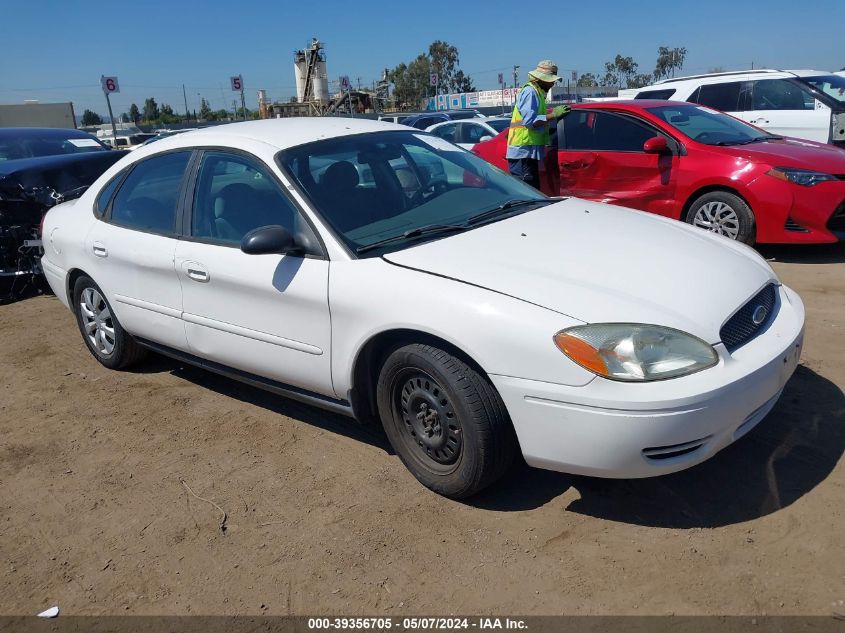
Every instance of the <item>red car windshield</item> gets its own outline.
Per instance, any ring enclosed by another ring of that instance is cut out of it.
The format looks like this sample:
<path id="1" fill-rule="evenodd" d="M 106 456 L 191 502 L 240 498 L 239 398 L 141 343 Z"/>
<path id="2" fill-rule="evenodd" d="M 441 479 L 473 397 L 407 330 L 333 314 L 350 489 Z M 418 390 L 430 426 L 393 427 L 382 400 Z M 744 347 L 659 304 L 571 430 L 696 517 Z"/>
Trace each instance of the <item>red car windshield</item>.
<path id="1" fill-rule="evenodd" d="M 737 145 L 778 138 L 768 134 L 732 117 L 704 106 L 680 104 L 676 105 L 655 107 L 646 109 L 681 133 L 695 141 L 703 144 L 724 146 L 729 145 Z"/>

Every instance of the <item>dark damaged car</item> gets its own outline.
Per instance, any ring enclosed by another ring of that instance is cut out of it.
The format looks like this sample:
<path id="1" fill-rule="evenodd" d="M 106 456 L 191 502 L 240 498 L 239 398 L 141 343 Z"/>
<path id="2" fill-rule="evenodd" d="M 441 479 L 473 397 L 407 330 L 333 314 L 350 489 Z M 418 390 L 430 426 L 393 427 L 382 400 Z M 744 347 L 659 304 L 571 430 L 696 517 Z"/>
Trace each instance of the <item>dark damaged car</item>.
<path id="1" fill-rule="evenodd" d="M 37 291 L 44 287 L 40 265 L 41 247 L 40 224 L 47 210 L 60 202 L 78 197 L 110 166 L 122 157 L 124 153 L 112 150 L 90 134 L 73 129 L 31 128 L 2 128 L 0 132 L 0 303 L 14 300 Z"/>

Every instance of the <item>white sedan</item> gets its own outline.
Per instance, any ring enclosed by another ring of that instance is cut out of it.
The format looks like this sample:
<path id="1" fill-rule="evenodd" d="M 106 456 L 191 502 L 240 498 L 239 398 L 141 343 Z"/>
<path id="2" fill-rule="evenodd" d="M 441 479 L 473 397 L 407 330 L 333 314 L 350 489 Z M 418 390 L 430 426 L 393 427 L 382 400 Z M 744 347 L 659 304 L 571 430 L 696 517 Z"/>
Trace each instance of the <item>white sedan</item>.
<path id="1" fill-rule="evenodd" d="M 134 151 L 110 168 L 81 198 L 53 207 L 44 219 L 44 272 L 58 298 L 73 311 L 86 346 L 100 363 L 116 370 L 136 363 L 148 348 L 293 398 L 383 426 L 398 456 L 423 485 L 451 498 L 471 495 L 500 477 L 519 452 L 534 467 L 609 477 L 642 477 L 678 471 L 707 459 L 754 427 L 773 408 L 801 353 L 804 313 L 802 302 L 752 249 L 680 223 L 605 204 L 551 199 L 442 139 L 404 126 L 349 119 L 284 119 L 238 123 L 171 137 Z"/>
<path id="2" fill-rule="evenodd" d="M 491 139 L 510 126 L 510 117 L 489 117 L 485 118 L 470 119 L 440 122 L 425 129 L 426 131 L 466 149 L 471 150 L 477 143 Z"/>

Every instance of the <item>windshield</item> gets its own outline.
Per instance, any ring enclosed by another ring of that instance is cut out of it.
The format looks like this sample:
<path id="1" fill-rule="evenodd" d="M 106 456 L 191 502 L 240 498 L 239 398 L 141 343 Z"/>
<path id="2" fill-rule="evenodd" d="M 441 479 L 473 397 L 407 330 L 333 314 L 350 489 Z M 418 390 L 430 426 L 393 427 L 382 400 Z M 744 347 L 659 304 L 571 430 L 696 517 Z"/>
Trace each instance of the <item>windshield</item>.
<path id="1" fill-rule="evenodd" d="M 663 120 L 678 131 L 695 141 L 710 145 L 737 145 L 772 138 L 768 134 L 730 116 L 711 109 L 705 106 L 679 104 L 675 105 L 654 107 L 646 109 Z"/>
<path id="2" fill-rule="evenodd" d="M 501 132 L 509 127 L 510 123 L 510 119 L 493 119 L 485 121 L 487 124 L 498 132 Z"/>
<path id="3" fill-rule="evenodd" d="M 834 75 L 822 75 L 824 76 L 804 77 L 799 77 L 798 79 L 830 97 L 836 101 L 840 105 L 845 106 L 845 77 Z"/>
<path id="4" fill-rule="evenodd" d="M 102 143 L 92 137 L 74 138 L 64 138 L 60 136 L 28 136 L 23 137 L 0 139 L 0 161 L 57 155 L 82 153 L 96 151 L 103 151 L 107 149 Z"/>
<path id="5" fill-rule="evenodd" d="M 510 202 L 527 200 L 538 204 L 549 202 L 546 196 L 457 146 L 430 134 L 410 130 L 370 133 L 319 141 L 280 152 L 276 157 L 280 165 L 300 187 L 325 220 L 352 251 L 366 252 L 368 256 L 418 243 L 423 239 L 435 239 L 444 235 L 430 230 L 433 225 L 462 225 L 475 216 Z M 510 205 L 503 211 L 503 215 L 529 210 L 533 204 Z M 392 240 L 383 247 L 367 249 L 371 244 Z M 460 227 L 467 229 L 476 223 Z"/>

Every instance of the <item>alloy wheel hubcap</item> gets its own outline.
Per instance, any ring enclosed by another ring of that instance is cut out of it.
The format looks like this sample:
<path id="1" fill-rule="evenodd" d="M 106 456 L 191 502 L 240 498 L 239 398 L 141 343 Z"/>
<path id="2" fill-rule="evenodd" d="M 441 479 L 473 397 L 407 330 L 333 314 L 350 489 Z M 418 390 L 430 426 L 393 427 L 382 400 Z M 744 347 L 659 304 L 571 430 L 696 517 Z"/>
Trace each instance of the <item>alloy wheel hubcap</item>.
<path id="1" fill-rule="evenodd" d="M 693 225 L 725 236 L 734 239 L 738 238 L 740 226 L 739 218 L 733 208 L 724 202 L 716 201 L 706 203 L 699 208 L 694 216 Z"/>
<path id="2" fill-rule="evenodd" d="M 462 444 L 462 434 L 459 422 L 447 395 L 437 383 L 426 374 L 416 372 L 402 382 L 398 392 L 399 408 L 404 425 L 405 441 L 419 453 L 439 464 L 446 465 L 455 463 L 459 457 Z"/>
<path id="3" fill-rule="evenodd" d="M 95 288 L 87 288 L 81 293 L 79 307 L 83 323 L 84 330 L 89 342 L 100 355 L 107 356 L 113 352 L 115 343 L 114 323 L 109 308 L 101 294 Z"/>

